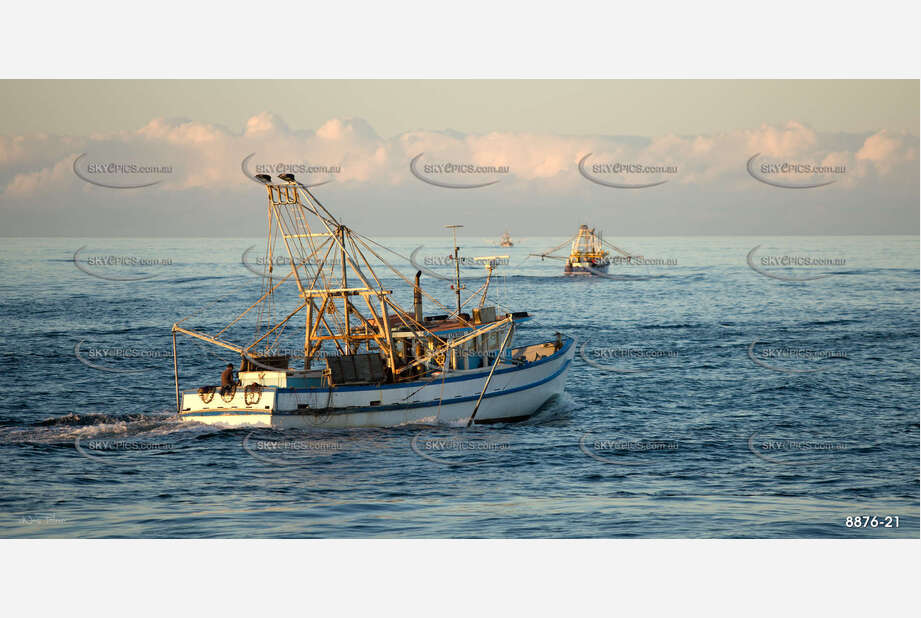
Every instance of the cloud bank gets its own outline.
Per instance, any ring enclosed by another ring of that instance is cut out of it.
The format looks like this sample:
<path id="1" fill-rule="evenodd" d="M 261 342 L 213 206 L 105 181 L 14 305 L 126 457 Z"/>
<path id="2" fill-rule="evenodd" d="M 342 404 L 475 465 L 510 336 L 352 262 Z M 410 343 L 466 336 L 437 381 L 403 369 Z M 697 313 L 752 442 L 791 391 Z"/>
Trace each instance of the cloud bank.
<path id="1" fill-rule="evenodd" d="M 0 136 L 0 219 L 4 235 L 143 236 L 261 236 L 264 228 L 264 193 L 247 175 L 293 170 L 302 181 L 317 185 L 316 194 L 351 226 L 381 235 L 438 235 L 445 223 L 464 223 L 469 233 L 491 235 L 506 228 L 528 235 L 559 235 L 583 221 L 604 228 L 609 235 L 914 233 L 919 223 L 919 139 L 908 132 L 822 133 L 796 122 L 703 135 L 619 136 L 578 136 L 496 131 L 479 135 L 419 129 L 384 139 L 362 118 L 333 118 L 314 130 L 293 130 L 278 116 L 265 112 L 249 118 L 241 131 L 197 121 L 157 118 L 134 131 L 80 136 L 35 135 Z M 452 189 L 437 185 L 463 186 L 490 183 L 480 188 Z M 777 184 L 798 187 L 829 182 L 817 188 L 780 188 Z M 610 187 L 653 185 L 644 189 Z"/>

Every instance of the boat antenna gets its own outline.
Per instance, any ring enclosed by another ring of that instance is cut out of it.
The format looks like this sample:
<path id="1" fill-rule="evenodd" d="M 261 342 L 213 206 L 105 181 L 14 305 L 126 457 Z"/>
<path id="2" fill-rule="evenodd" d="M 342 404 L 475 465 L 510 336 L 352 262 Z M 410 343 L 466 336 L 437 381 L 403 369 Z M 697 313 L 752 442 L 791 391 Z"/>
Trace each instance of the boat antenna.
<path id="1" fill-rule="evenodd" d="M 457 244 L 456 233 L 456 229 L 464 227 L 463 225 L 455 224 L 444 226 L 447 228 L 452 230 L 453 234 L 454 250 L 455 272 L 455 290 L 457 302 L 457 315 L 460 319 L 461 309 L 461 285 L 459 267 L 459 248 Z"/>
<path id="2" fill-rule="evenodd" d="M 483 263 L 487 271 L 487 275 L 485 284 L 479 288 L 483 290 L 481 298 L 477 307 L 483 307 L 486 301 L 493 271 L 497 265 L 501 263 L 500 260 L 505 260 L 505 263 L 508 263 L 509 255 L 503 255 L 501 256 L 491 256 L 473 257 L 474 261 L 481 262 Z M 473 294 L 475 295 L 479 292 L 479 290 Z"/>

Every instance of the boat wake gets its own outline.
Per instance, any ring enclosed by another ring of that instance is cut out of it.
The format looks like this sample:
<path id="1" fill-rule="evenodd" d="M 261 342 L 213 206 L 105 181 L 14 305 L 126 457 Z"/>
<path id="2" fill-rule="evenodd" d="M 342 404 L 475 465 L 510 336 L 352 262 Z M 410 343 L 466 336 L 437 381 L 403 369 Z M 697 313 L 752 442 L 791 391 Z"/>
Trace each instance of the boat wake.
<path id="1" fill-rule="evenodd" d="M 13 444 L 35 444 L 50 445 L 67 443 L 71 445 L 76 438 L 87 439 L 102 437 L 156 438 L 180 432 L 189 433 L 200 433 L 204 427 L 183 423 L 172 411 L 154 414 L 132 414 L 72 413 L 59 417 L 48 418 L 25 426 L 0 427 L 0 443 Z"/>
<path id="2" fill-rule="evenodd" d="M 151 439 L 177 434 L 192 439 L 200 438 L 204 434 L 217 434 L 240 431 L 238 426 L 208 425 L 183 421 L 172 412 L 145 414 L 134 413 L 116 414 L 94 413 L 71 413 L 63 416 L 46 418 L 27 425 L 0 427 L 0 444 L 10 444 L 71 445 L 75 439 L 85 440 L 109 437 Z M 568 394 L 564 393 L 547 402 L 528 420 L 520 423 L 500 424 L 504 426 L 545 424 L 568 418 L 577 404 Z M 461 419 L 448 421 L 432 416 L 427 418 L 397 426 L 404 429 L 431 428 L 461 429 L 466 427 L 468 421 Z M 314 433 L 324 434 L 330 432 L 319 427 Z M 477 424 L 477 428 L 489 428 Z"/>

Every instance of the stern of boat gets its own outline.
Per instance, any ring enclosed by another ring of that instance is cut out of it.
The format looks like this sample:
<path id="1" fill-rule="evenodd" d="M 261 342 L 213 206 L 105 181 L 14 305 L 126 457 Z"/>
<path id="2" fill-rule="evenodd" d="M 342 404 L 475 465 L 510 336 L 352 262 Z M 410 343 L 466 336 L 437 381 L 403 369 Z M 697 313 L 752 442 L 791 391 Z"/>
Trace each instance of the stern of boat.
<path id="1" fill-rule="evenodd" d="M 245 386 L 239 385 L 229 390 L 223 390 L 217 386 L 208 386 L 181 393 L 181 403 L 179 415 L 182 420 L 199 422 L 209 424 L 271 426 L 271 419 L 276 403 L 277 387 L 269 387 L 255 384 Z"/>

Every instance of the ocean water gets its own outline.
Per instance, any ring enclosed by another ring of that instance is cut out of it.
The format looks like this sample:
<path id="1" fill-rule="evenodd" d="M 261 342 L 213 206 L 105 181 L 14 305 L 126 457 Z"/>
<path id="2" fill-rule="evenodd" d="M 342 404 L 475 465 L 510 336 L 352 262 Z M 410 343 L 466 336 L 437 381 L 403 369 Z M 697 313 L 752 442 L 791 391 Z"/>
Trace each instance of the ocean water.
<path id="1" fill-rule="evenodd" d="M 919 537 L 919 237 L 820 237 L 608 238 L 646 261 L 612 265 L 607 277 L 563 277 L 560 263 L 527 256 L 565 240 L 561 238 L 517 238 L 515 248 L 499 249 L 493 239 L 461 238 L 464 256 L 509 254 L 496 273 L 489 297 L 503 307 L 535 316 L 517 335 L 520 343 L 548 340 L 558 331 L 576 338 L 579 347 L 563 394 L 525 423 L 467 428 L 435 424 L 371 430 L 252 431 L 181 423 L 175 416 L 170 324 L 192 314 L 185 325 L 215 334 L 259 295 L 262 239 L 5 239 L 0 250 L 0 359 L 5 395 L 0 402 L 0 537 L 371 537 L 852 538 Z M 447 305 L 453 304 L 447 260 L 450 241 L 442 237 L 375 239 L 400 255 L 384 253 L 405 277 L 424 266 L 423 287 Z M 232 355 L 189 338 L 179 338 L 182 387 L 213 384 Z M 411 296 L 394 272 L 380 271 L 400 303 L 410 307 Z M 242 319 L 222 336 L 241 343 L 252 337 L 255 326 Z M 465 295 L 484 282 L 481 267 L 464 262 Z M 296 349 L 299 330 L 293 325 L 280 341 Z M 444 313 L 427 300 L 425 314 Z"/>

